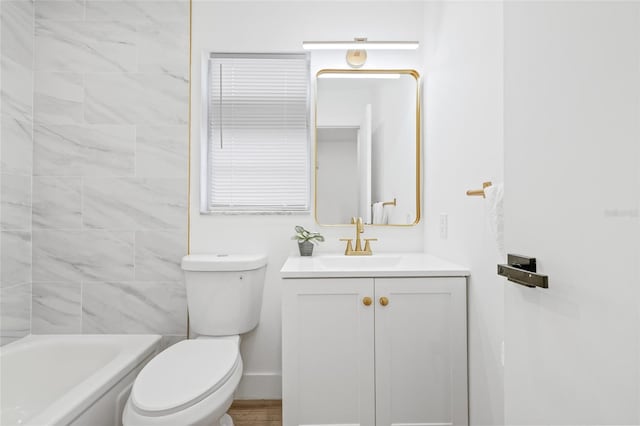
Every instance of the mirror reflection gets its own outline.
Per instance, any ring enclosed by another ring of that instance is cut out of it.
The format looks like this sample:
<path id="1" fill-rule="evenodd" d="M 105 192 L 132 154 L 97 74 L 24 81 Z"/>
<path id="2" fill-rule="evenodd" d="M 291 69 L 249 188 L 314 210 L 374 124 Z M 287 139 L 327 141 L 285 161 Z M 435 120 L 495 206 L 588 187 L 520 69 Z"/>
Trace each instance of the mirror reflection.
<path id="1" fill-rule="evenodd" d="M 316 75 L 316 220 L 321 224 L 349 224 L 352 216 L 361 216 L 365 224 L 384 225 L 412 225 L 418 222 L 420 217 L 419 186 L 419 116 L 418 73 L 412 70 L 322 70 Z"/>

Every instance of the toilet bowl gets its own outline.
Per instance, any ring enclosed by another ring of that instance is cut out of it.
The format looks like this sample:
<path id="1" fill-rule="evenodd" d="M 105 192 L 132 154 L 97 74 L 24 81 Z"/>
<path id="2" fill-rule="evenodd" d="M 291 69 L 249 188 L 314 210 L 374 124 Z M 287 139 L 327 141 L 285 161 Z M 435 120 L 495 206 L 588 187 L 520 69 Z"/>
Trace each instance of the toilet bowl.
<path id="1" fill-rule="evenodd" d="M 186 425 L 233 426 L 233 421 L 226 412 L 233 401 L 233 395 L 242 377 L 243 365 L 239 347 L 240 335 L 255 328 L 259 319 L 266 262 L 266 257 L 257 255 L 193 255 L 183 258 L 182 267 L 185 272 L 188 304 L 192 329 L 201 335 L 195 339 L 181 341 L 157 355 L 141 371 L 135 380 L 123 413 L 122 419 L 125 426 L 181 426 Z"/>

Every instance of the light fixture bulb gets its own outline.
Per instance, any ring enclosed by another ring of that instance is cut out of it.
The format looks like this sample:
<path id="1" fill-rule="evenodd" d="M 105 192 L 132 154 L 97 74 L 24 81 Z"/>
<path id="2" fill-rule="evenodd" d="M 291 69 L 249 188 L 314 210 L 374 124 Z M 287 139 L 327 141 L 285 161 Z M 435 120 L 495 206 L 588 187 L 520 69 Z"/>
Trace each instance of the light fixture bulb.
<path id="1" fill-rule="evenodd" d="M 367 59 L 367 54 L 366 50 L 359 49 L 355 50 L 348 50 L 346 54 L 346 63 L 353 68 L 361 68 L 365 63 Z"/>

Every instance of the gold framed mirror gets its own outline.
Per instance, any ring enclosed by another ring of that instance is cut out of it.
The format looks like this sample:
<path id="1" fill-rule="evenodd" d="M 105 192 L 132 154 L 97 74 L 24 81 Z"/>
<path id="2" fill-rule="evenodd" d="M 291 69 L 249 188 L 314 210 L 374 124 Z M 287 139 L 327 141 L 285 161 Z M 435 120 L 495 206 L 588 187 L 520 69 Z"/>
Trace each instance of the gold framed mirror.
<path id="1" fill-rule="evenodd" d="M 314 209 L 316 222 L 322 225 L 349 225 L 352 216 L 362 217 L 364 224 L 386 226 L 412 226 L 420 221 L 421 190 L 420 185 L 421 148 L 419 72 L 410 69 L 378 70 L 324 69 L 315 74 L 315 192 Z"/>

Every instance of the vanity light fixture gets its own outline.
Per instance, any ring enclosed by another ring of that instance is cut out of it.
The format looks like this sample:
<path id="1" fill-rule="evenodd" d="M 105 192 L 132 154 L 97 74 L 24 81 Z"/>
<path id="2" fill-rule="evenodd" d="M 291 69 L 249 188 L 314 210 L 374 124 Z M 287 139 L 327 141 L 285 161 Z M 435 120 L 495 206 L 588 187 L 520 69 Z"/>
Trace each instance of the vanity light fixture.
<path id="1" fill-rule="evenodd" d="M 319 79 L 399 79 L 401 75 L 398 73 L 368 73 L 365 71 L 355 74 L 321 74 L 316 77 Z"/>
<path id="2" fill-rule="evenodd" d="M 416 50 L 419 46 L 419 41 L 368 41 L 367 38 L 355 38 L 354 41 L 304 41 L 302 45 L 304 50 L 341 50 L 360 49 L 365 48 L 369 50 Z"/>
<path id="3" fill-rule="evenodd" d="M 367 53 L 366 49 L 373 50 L 416 50 L 419 46 L 419 41 L 369 41 L 365 37 L 360 38 L 355 38 L 354 41 L 304 41 L 302 45 L 305 50 L 340 50 L 347 49 L 346 61 L 353 68 L 359 68 L 363 66 L 367 58 Z"/>

